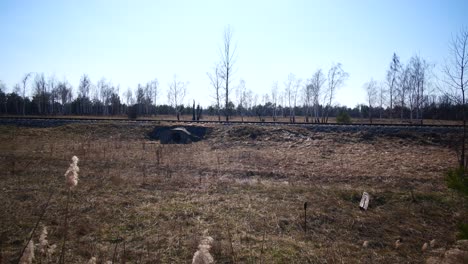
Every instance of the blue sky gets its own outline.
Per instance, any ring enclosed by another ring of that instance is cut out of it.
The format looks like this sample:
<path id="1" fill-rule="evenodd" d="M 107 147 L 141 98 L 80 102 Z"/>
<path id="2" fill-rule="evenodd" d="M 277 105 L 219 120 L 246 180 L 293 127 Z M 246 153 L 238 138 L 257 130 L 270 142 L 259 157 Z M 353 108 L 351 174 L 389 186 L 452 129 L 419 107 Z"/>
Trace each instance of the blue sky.
<path id="1" fill-rule="evenodd" d="M 233 86 L 237 85 L 240 79 L 245 80 L 247 88 L 261 95 L 270 92 L 273 82 L 278 81 L 281 89 L 289 73 L 294 73 L 298 78 L 307 79 L 320 67 L 327 71 L 333 63 L 340 62 L 349 74 L 349 79 L 337 94 L 336 103 L 353 106 L 366 100 L 362 85 L 371 79 L 383 80 L 393 53 L 397 53 L 404 63 L 413 55 L 419 54 L 431 63 L 440 66 L 449 54 L 448 45 L 452 35 L 468 24 L 468 1 L 361 1 L 357 0 L 351 1 L 252 1 L 214 1 L 121 1 L 115 0 L 45 1 L 0 0 L 0 79 L 6 84 L 10 91 L 26 72 L 43 72 L 47 75 L 55 75 L 58 80 L 66 79 L 76 88 L 82 74 L 87 73 L 94 83 L 103 77 L 121 86 L 121 94 L 129 87 L 135 89 L 138 83 L 145 83 L 155 78 L 160 81 L 160 101 L 167 101 L 166 90 L 175 73 L 180 80 L 189 82 L 186 102 L 194 99 L 206 106 L 213 101 L 211 97 L 212 91 L 206 74 L 219 59 L 219 50 L 225 25 L 232 25 L 238 54 Z M 436 66 L 433 74 L 439 74 Z"/>

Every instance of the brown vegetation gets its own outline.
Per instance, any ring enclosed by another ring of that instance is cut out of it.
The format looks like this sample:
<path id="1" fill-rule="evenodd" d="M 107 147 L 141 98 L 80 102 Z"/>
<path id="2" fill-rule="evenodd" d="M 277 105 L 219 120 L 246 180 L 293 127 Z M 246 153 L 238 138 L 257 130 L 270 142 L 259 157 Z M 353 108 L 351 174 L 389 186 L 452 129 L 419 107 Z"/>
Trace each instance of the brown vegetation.
<path id="1" fill-rule="evenodd" d="M 422 262 L 434 254 L 432 250 L 421 251 L 423 244 L 436 238 L 438 249 L 455 244 L 456 224 L 468 216 L 464 201 L 445 187 L 443 175 L 446 170 L 456 165 L 456 154 L 439 139 L 433 140 L 418 134 L 396 137 L 370 136 L 364 133 L 314 133 L 301 127 L 215 126 L 205 140 L 187 145 L 162 145 L 146 137 L 153 127 L 148 125 L 109 124 L 76 124 L 50 128 L 23 128 L 1 125 L 0 184 L 0 234 L 2 259 L 7 263 L 17 260 L 51 192 L 52 198 L 40 226 L 47 226 L 49 244 L 58 243 L 63 235 L 63 222 L 68 191 L 64 184 L 63 176 L 73 154 L 80 158 L 80 181 L 70 196 L 66 259 L 68 263 L 84 263 L 95 256 L 98 264 L 109 260 L 122 263 L 190 263 L 202 238 L 207 235 L 214 239 L 210 252 L 216 263 L 367 263 L 376 262 L 383 263 Z M 371 195 L 368 211 L 359 210 L 359 203 L 363 190 Z M 304 216 L 304 202 L 308 202 L 306 222 Z M 37 242 L 40 231 L 32 237 Z M 58 255 L 51 257 L 56 263 Z M 401 243 L 395 248 L 397 239 Z"/>

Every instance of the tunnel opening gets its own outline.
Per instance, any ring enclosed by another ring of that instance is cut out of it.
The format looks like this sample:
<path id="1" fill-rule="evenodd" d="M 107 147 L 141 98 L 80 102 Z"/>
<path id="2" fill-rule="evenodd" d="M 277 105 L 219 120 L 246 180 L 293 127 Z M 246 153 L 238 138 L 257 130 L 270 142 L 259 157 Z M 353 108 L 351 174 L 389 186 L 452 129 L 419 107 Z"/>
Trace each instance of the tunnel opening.
<path id="1" fill-rule="evenodd" d="M 197 126 L 187 126 L 183 127 L 179 126 L 174 126 L 170 127 L 166 126 L 161 126 L 159 127 L 155 127 L 153 131 L 148 134 L 149 138 L 153 140 L 160 140 L 161 144 L 188 144 L 202 140 L 209 130 L 205 127 Z"/>
<path id="2" fill-rule="evenodd" d="M 174 143 L 179 144 L 181 143 L 182 139 L 182 138 L 179 132 L 173 132 L 171 136 L 171 139 Z"/>

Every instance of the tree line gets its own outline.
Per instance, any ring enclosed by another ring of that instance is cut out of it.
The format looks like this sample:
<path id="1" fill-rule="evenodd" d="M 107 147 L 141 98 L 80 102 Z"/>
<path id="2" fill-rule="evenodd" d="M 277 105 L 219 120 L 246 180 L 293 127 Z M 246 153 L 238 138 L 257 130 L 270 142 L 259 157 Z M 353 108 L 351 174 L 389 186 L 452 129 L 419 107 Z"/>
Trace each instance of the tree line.
<path id="1" fill-rule="evenodd" d="M 331 79 L 335 86 L 328 84 L 323 70 L 317 69 L 312 78 L 303 83 L 293 74 L 289 74 L 281 89 L 276 81 L 272 86 L 271 93 L 259 95 L 246 88 L 246 82 L 241 80 L 235 90 L 232 100 L 228 100 L 227 108 L 223 105 L 213 104 L 205 109 L 198 105 L 184 104 L 187 84 L 175 78 L 168 86 L 168 104 L 159 104 L 159 84 L 157 79 L 152 80 L 143 85 L 138 83 L 135 94 L 131 89 L 126 90 L 121 97 L 119 87 L 103 79 L 94 84 L 86 74 L 82 76 L 77 87 L 77 95 L 73 96 L 73 86 L 65 80 L 58 81 L 53 77 L 46 78 L 44 74 L 26 74 L 19 84 L 14 86 L 11 92 L 7 93 L 5 84 L 0 81 L 0 114 L 21 115 L 97 115 L 110 116 L 127 115 L 133 107 L 138 116 L 172 115 L 191 115 L 195 109 L 201 109 L 204 115 L 221 116 L 256 117 L 259 121 L 267 119 L 277 120 L 281 117 L 292 122 L 327 122 L 329 117 L 335 117 L 341 113 L 346 113 L 353 118 L 396 118 L 408 120 L 415 119 L 429 119 L 462 120 L 462 105 L 457 103 L 448 95 L 443 94 L 435 95 L 427 91 L 422 95 L 418 95 L 414 88 L 410 88 L 402 94 L 401 88 L 395 89 L 394 96 L 384 97 L 386 101 L 382 100 L 382 88 L 375 80 L 365 85 L 377 88 L 379 97 L 371 98 L 370 104 L 361 104 L 351 108 L 333 104 L 333 98 L 338 87 L 336 79 Z M 338 75 L 334 71 L 342 71 L 341 66 L 337 63 L 326 76 Z M 26 95 L 28 79 L 33 92 L 32 97 Z M 347 74 L 339 73 L 343 78 Z M 425 90 L 419 88 L 420 92 Z"/>
<path id="2" fill-rule="evenodd" d="M 370 123 L 375 118 L 396 118 L 420 122 L 424 119 L 440 119 L 463 120 L 464 112 L 464 93 L 449 92 L 446 86 L 460 88 L 459 75 L 446 80 L 444 87 L 437 86 L 438 80 L 434 80 L 433 66 L 418 54 L 412 57 L 404 64 L 395 52 L 391 58 L 385 80 L 380 82 L 373 79 L 363 85 L 366 92 L 366 104 L 358 105 L 352 108 L 335 105 L 335 98 L 338 91 L 345 83 L 349 76 L 341 63 L 332 64 L 329 69 L 316 69 L 309 78 L 299 78 L 291 72 L 282 83 L 276 82 L 272 83 L 270 92 L 260 95 L 247 88 L 247 84 L 241 77 L 237 85 L 232 86 L 236 63 L 236 47 L 233 43 L 233 30 L 228 26 L 224 32 L 222 45 L 219 54 L 219 60 L 207 75 L 212 86 L 213 104 L 206 109 L 194 103 L 184 105 L 188 83 L 181 80 L 175 75 L 167 87 L 167 103 L 160 103 L 162 88 L 156 78 L 143 84 L 138 84 L 135 90 L 129 88 L 121 93 L 119 85 L 115 85 L 103 78 L 94 83 L 85 73 L 80 79 L 75 91 L 72 85 L 66 80 L 58 80 L 53 76 L 46 77 L 43 73 L 28 73 L 7 93 L 5 84 L 0 81 L 0 114 L 25 115 L 124 115 L 132 113 L 139 116 L 174 115 L 179 119 L 181 115 L 193 114 L 195 110 L 201 114 L 217 116 L 219 121 L 223 115 L 226 121 L 233 116 L 238 116 L 243 120 L 245 116 L 256 116 L 260 121 L 268 117 L 277 121 L 279 117 L 286 118 L 291 122 L 296 122 L 299 115 L 303 118 L 300 122 L 327 123 L 329 118 L 345 113 L 354 118 L 369 118 Z M 444 73 L 449 77 L 456 70 L 446 66 Z M 462 32 L 458 45 L 466 41 L 466 32 Z M 458 63 L 466 66 L 466 59 Z M 28 97 L 28 90 L 32 95 Z"/>

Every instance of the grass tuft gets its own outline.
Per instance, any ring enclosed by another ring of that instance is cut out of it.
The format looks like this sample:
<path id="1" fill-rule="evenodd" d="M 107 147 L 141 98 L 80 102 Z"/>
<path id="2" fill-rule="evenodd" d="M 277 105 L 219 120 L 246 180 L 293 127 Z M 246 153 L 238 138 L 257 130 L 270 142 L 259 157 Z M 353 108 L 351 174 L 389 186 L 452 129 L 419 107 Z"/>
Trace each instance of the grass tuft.
<path id="1" fill-rule="evenodd" d="M 448 187 L 464 195 L 468 196 L 468 172 L 465 168 L 461 167 L 457 168 L 459 169 L 450 169 L 446 174 L 446 180 L 445 178 Z"/>

